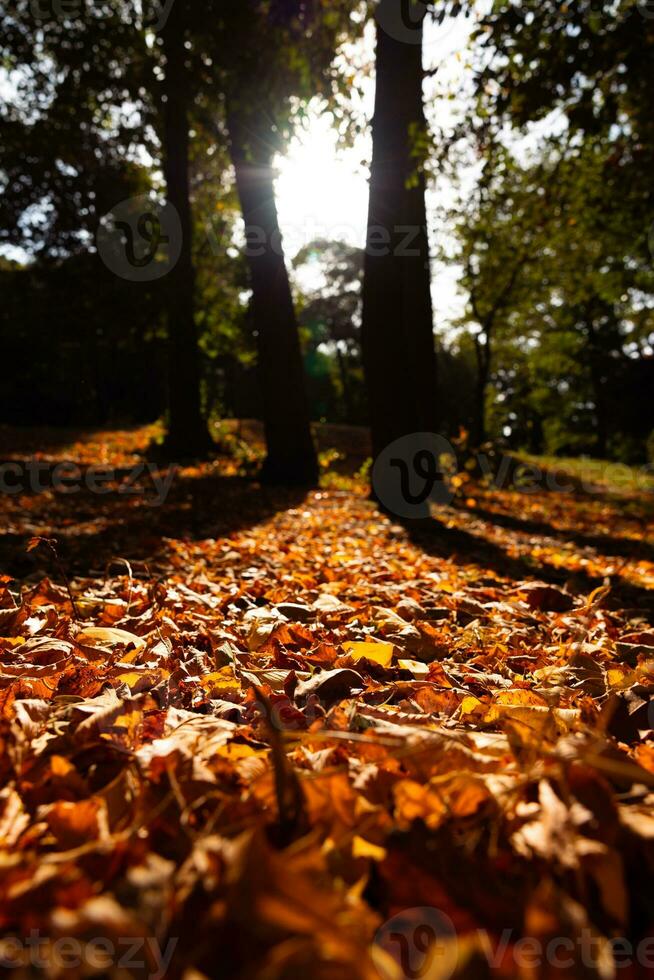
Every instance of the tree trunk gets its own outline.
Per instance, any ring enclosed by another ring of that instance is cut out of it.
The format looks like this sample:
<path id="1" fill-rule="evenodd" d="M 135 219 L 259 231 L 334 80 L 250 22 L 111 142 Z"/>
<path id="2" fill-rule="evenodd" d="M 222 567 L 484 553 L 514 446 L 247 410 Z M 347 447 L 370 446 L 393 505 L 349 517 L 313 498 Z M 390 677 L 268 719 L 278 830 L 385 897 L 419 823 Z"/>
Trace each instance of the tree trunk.
<path id="1" fill-rule="evenodd" d="M 486 339 L 482 342 L 478 334 L 474 336 L 474 340 L 477 364 L 477 373 L 475 383 L 475 401 L 474 405 L 475 413 L 473 439 L 475 446 L 480 447 L 486 440 L 487 435 L 486 428 L 486 396 L 490 372 L 490 336 L 486 327 Z"/>
<path id="2" fill-rule="evenodd" d="M 194 272 L 192 256 L 192 220 L 189 185 L 189 126 L 188 122 L 189 80 L 185 62 L 185 1 L 179 0 L 173 6 L 162 34 L 165 63 L 163 122 L 164 171 L 168 201 L 176 210 L 180 220 L 182 237 L 180 258 L 166 278 L 168 333 L 168 400 L 169 420 L 166 444 L 169 451 L 188 456 L 204 453 L 210 448 L 211 442 L 201 411 L 200 384 L 200 355 L 194 305 Z"/>
<path id="3" fill-rule="evenodd" d="M 481 446 L 486 440 L 485 410 L 486 408 L 486 391 L 487 383 L 483 378 L 478 377 L 476 382 L 475 391 L 475 423 L 473 437 L 473 442 L 476 447 Z"/>
<path id="4" fill-rule="evenodd" d="M 362 343 L 370 416 L 373 454 L 376 458 L 391 441 L 410 433 L 437 430 L 436 386 L 436 367 L 425 200 L 425 182 L 413 150 L 415 136 L 423 133 L 426 127 L 423 102 L 422 46 L 394 40 L 380 25 L 377 30 L 377 72 L 367 245 L 364 264 Z"/>
<path id="5" fill-rule="evenodd" d="M 353 424 L 354 416 L 348 365 L 347 360 L 337 340 L 334 343 L 343 396 L 343 401 L 345 412 L 345 417 L 343 421 L 348 424 Z"/>
<path id="6" fill-rule="evenodd" d="M 543 416 L 533 411 L 528 422 L 529 427 L 528 446 L 528 451 L 534 455 L 542 455 L 544 452 L 544 447 L 545 441 L 544 437 Z"/>
<path id="7" fill-rule="evenodd" d="M 318 463 L 312 438 L 298 326 L 283 251 L 275 199 L 271 148 L 274 136 L 260 114 L 244 114 L 242 110 L 232 109 L 228 121 L 231 143 L 231 152 L 246 231 L 247 255 L 253 293 L 252 304 L 253 323 L 257 338 L 267 455 L 261 478 L 271 484 L 314 485 L 318 478 Z"/>
<path id="8" fill-rule="evenodd" d="M 608 440 L 609 422 L 602 359 L 602 354 L 593 348 L 590 353 L 590 369 L 595 407 L 595 413 L 597 429 L 596 434 L 596 452 L 599 459 L 606 459 L 608 455 Z"/>
<path id="9" fill-rule="evenodd" d="M 592 313 L 587 313 L 585 324 L 588 341 L 588 358 L 589 370 L 595 406 L 595 413 L 597 429 L 596 434 L 596 453 L 598 458 L 603 459 L 607 458 L 609 421 L 604 376 L 604 355 L 599 342 L 598 332 L 592 318 Z"/>

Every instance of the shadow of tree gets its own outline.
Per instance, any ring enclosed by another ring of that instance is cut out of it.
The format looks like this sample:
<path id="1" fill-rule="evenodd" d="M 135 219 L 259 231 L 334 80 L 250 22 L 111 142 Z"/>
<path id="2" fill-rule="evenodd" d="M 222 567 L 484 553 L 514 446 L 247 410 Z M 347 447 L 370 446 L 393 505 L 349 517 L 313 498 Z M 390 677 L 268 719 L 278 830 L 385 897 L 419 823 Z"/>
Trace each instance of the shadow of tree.
<path id="1" fill-rule="evenodd" d="M 13 522 L 0 533 L 0 570 L 13 577 L 22 578 L 44 569 L 46 558 L 40 551 L 26 552 L 27 541 L 36 533 L 57 538 L 60 556 L 73 576 L 102 573 L 109 561 L 123 556 L 134 562 L 151 560 L 162 551 L 166 539 L 185 539 L 199 541 L 226 537 L 268 519 L 278 512 L 300 504 L 306 497 L 305 490 L 264 487 L 254 480 L 214 475 L 195 477 L 178 474 L 174 479 L 169 495 L 162 506 L 154 506 L 152 492 L 131 495 L 114 491 L 101 497 L 85 489 L 73 495 L 53 494 L 32 497 L 26 520 Z"/>
<path id="2" fill-rule="evenodd" d="M 559 540 L 573 543 L 579 547 L 591 547 L 601 554 L 613 557 L 623 557 L 635 560 L 654 561 L 654 545 L 645 540 L 622 537 L 612 537 L 600 534 L 591 535 L 573 528 L 559 528 L 548 522 L 519 517 L 478 506 L 463 506 L 458 505 L 460 509 L 485 521 L 508 530 L 554 538 Z"/>
<path id="3" fill-rule="evenodd" d="M 59 553 L 71 575 L 102 575 L 110 561 L 124 556 L 136 567 L 139 562 L 155 563 L 166 551 L 167 538 L 199 542 L 220 539 L 253 526 L 305 501 L 306 490 L 263 487 L 254 479 L 222 475 L 216 463 L 216 471 L 191 467 L 176 474 L 164 504 L 155 507 L 153 487 L 145 483 L 137 494 L 121 493 L 115 489 L 103 496 L 84 488 L 73 495 L 51 492 L 4 502 L 4 525 L 0 532 L 0 570 L 18 580 L 54 571 L 47 555 L 40 550 L 27 553 L 26 544 L 33 535 L 57 537 Z M 455 507 L 456 513 L 480 522 L 477 528 L 448 527 L 440 518 L 402 522 L 410 541 L 427 554 L 477 566 L 517 582 L 535 578 L 561 585 L 572 579 L 571 587 L 586 595 L 605 582 L 582 569 L 571 572 L 548 562 L 544 557 L 510 553 L 512 543 L 493 540 L 493 527 L 524 534 L 537 534 L 595 548 L 603 554 L 648 559 L 654 558 L 654 550 L 650 543 L 563 530 L 549 523 L 497 512 L 478 505 L 474 507 Z M 617 604 L 645 610 L 654 609 L 654 592 L 618 579 L 613 584 L 613 601 Z"/>
<path id="4" fill-rule="evenodd" d="M 604 579 L 581 570 L 571 575 L 569 571 L 553 565 L 541 559 L 510 555 L 503 547 L 488 539 L 459 528 L 449 527 L 435 517 L 419 521 L 404 520 L 399 522 L 405 529 L 411 542 L 427 554 L 489 569 L 499 575 L 518 581 L 534 578 L 560 586 L 572 580 L 576 591 L 587 595 L 604 584 Z M 620 608 L 631 607 L 654 612 L 654 591 L 621 581 L 613 584 L 611 603 Z"/>

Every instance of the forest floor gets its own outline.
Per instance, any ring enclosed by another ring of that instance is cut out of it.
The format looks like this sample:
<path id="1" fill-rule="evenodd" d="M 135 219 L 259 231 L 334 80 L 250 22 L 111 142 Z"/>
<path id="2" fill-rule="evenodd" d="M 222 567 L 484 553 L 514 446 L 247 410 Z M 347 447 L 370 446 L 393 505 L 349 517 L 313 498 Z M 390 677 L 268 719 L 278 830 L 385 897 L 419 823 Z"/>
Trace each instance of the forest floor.
<path id="1" fill-rule="evenodd" d="M 331 427 L 319 430 L 324 485 L 308 493 L 262 489 L 250 475 L 261 452 L 258 430 L 246 423 L 222 426 L 216 434 L 223 452 L 211 463 L 161 473 L 142 456 L 157 427 L 102 433 L 0 432 L 4 491 L 0 496 L 0 932 L 0 963 L 28 978 L 39 969 L 56 976 L 399 980 L 500 977 L 649 977 L 654 964 L 654 483 L 642 472 L 577 461 L 539 461 L 540 477 L 512 472 L 500 490 L 465 470 L 453 476 L 453 499 L 419 524 L 395 522 L 368 500 L 361 468 L 367 452 L 365 433 Z"/>

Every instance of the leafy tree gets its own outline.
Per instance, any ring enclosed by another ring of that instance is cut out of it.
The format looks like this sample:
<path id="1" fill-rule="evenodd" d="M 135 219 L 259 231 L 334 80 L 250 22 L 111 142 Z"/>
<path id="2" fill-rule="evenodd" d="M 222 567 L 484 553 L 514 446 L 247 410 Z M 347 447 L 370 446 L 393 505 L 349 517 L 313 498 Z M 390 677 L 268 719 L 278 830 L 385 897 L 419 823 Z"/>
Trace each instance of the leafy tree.
<path id="1" fill-rule="evenodd" d="M 68 16 L 58 16 L 53 9 L 43 17 L 31 0 L 17 0 L 10 7 L 0 7 L 0 30 L 2 34 L 2 71 L 8 96 L 0 106 L 0 243 L 20 246 L 35 256 L 60 257 L 87 250 L 94 240 L 101 218 L 118 200 L 150 190 L 150 170 L 142 163 L 136 148 L 155 153 L 153 101 L 144 97 L 144 80 L 150 76 L 151 57 L 143 31 L 137 30 L 125 3 L 99 2 L 87 10 L 82 4 Z"/>
<path id="2" fill-rule="evenodd" d="M 625 393 L 618 397 L 618 387 L 632 371 L 630 363 L 637 337 L 651 337 L 652 319 L 644 315 L 654 283 L 650 267 L 632 247 L 639 228 L 621 209 L 605 202 L 606 143 L 597 139 L 578 142 L 549 140 L 537 151 L 541 161 L 523 166 L 503 147 L 490 158 L 476 193 L 469 197 L 455 227 L 459 238 L 458 260 L 463 267 L 462 282 L 471 296 L 469 313 L 478 323 L 474 338 L 478 362 L 478 414 L 486 410 L 489 400 L 480 396 L 480 378 L 486 388 L 492 380 L 495 395 L 491 428 L 521 433 L 530 447 L 546 439 L 557 448 L 574 445 L 606 456 L 621 431 L 619 404 L 629 400 Z"/>
<path id="3" fill-rule="evenodd" d="M 635 355 L 634 342 L 638 334 L 648 333 L 651 342 L 654 320 L 643 315 L 654 294 L 654 275 L 648 258 L 639 245 L 641 219 L 629 208 L 623 208 L 624 195 L 618 195 L 612 200 L 606 200 L 606 177 L 612 147 L 604 139 L 587 139 L 565 156 L 557 172 L 561 204 L 549 220 L 547 242 L 542 265 L 550 296 L 541 323 L 551 323 L 550 333 L 554 339 L 572 332 L 578 349 L 578 357 L 590 390 L 589 401 L 593 409 L 594 451 L 603 458 L 610 453 L 612 439 L 619 438 L 621 413 L 615 409 L 622 402 L 629 400 L 629 393 L 618 393 L 622 380 L 630 371 L 628 360 Z"/>
<path id="4" fill-rule="evenodd" d="M 590 135 L 609 134 L 619 161 L 644 177 L 650 171 L 654 142 L 654 126 L 649 108 L 649 82 L 654 64 L 654 19 L 647 3 L 618 0 L 601 12 L 592 0 L 520 0 L 498 0 L 481 20 L 478 35 L 486 54 L 477 73 L 477 89 L 484 111 L 483 124 L 499 125 L 508 120 L 516 127 L 547 116 L 554 109 L 563 114 L 572 130 Z"/>
<path id="5" fill-rule="evenodd" d="M 478 446 L 487 438 L 486 417 L 488 388 L 492 376 L 494 349 L 498 333 L 520 329 L 516 320 L 522 308 L 534 302 L 538 285 L 538 254 L 545 246 L 545 235 L 549 214 L 554 205 L 551 187 L 557 170 L 550 162 L 526 169 L 519 166 L 510 152 L 500 145 L 488 160 L 477 186 L 462 197 L 450 215 L 457 244 L 454 260 L 462 269 L 460 284 L 468 293 L 468 308 L 464 322 L 467 326 L 474 322 L 471 332 L 476 364 L 475 406 L 472 437 Z"/>
<path id="6" fill-rule="evenodd" d="M 602 146 L 603 164 L 601 178 L 604 207 L 596 214 L 596 225 L 602 222 L 601 210 L 608 207 L 636 232 L 625 256 L 649 261 L 648 234 L 654 220 L 654 199 L 651 176 L 654 159 L 654 125 L 648 99 L 648 82 L 654 67 L 654 20 L 648 3 L 617 0 L 601 13 L 590 0 L 569 3 L 562 0 L 528 0 L 518 3 L 513 0 L 499 0 L 482 20 L 477 35 L 482 52 L 476 73 L 477 129 L 485 143 L 507 125 L 522 133 L 529 123 L 539 122 L 567 130 L 571 143 Z"/>
<path id="7" fill-rule="evenodd" d="M 555 198 L 555 206 L 541 209 L 544 234 L 521 277 L 526 288 L 507 298 L 497 337 L 493 382 L 506 384 L 514 407 L 522 385 L 516 377 L 548 378 L 549 389 L 528 398 L 553 419 L 554 407 L 568 416 L 569 433 L 559 419 L 555 442 L 561 446 L 572 433 L 601 455 L 613 450 L 623 425 L 634 425 L 620 409 L 631 401 L 624 391 L 624 379 L 647 369 L 646 359 L 638 356 L 649 352 L 651 269 L 648 235 L 654 216 L 651 175 L 654 158 L 654 131 L 645 93 L 652 66 L 654 25 L 648 5 L 619 0 L 601 13 L 590 0 L 575 2 L 498 0 L 480 20 L 474 56 L 476 103 L 456 137 L 465 133 L 496 187 L 485 213 L 489 227 L 501 213 L 502 183 L 511 194 L 511 170 L 496 174 L 497 146 L 517 146 L 534 123 L 560 135 L 557 152 L 562 161 L 554 184 L 543 177 L 540 193 Z M 480 274 L 490 291 L 501 283 L 500 264 L 487 261 Z M 501 221 L 494 240 L 498 255 L 509 255 L 501 245 Z M 502 417 L 505 405 L 494 406 L 493 418 Z M 474 233 L 462 235 L 474 251 Z M 524 242 L 524 234 L 516 227 L 516 242 Z M 623 384 L 622 398 L 615 397 L 618 385 Z M 513 417 L 511 430 L 523 429 Z M 545 439 L 550 423 L 544 418 Z"/>

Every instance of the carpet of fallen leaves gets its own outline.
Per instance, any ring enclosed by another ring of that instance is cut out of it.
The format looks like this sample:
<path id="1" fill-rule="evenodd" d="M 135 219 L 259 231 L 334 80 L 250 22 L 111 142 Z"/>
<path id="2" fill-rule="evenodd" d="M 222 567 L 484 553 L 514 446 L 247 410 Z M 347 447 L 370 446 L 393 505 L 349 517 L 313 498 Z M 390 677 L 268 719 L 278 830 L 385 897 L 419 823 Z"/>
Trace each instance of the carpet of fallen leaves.
<path id="1" fill-rule="evenodd" d="M 605 495 L 499 492 L 465 480 L 465 492 L 424 526 L 397 525 L 354 487 L 299 494 L 267 492 L 251 481 L 228 477 L 220 461 L 178 472 L 166 505 L 154 508 L 147 493 L 54 494 L 8 496 L 1 500 L 0 694 L 0 960 L 17 975 L 143 977 L 332 978 L 634 977 L 651 975 L 654 962 L 654 627 L 654 571 L 649 501 Z M 105 439 L 105 459 L 128 463 L 139 442 L 130 435 L 119 452 Z M 88 462 L 98 449 L 80 441 Z"/>

